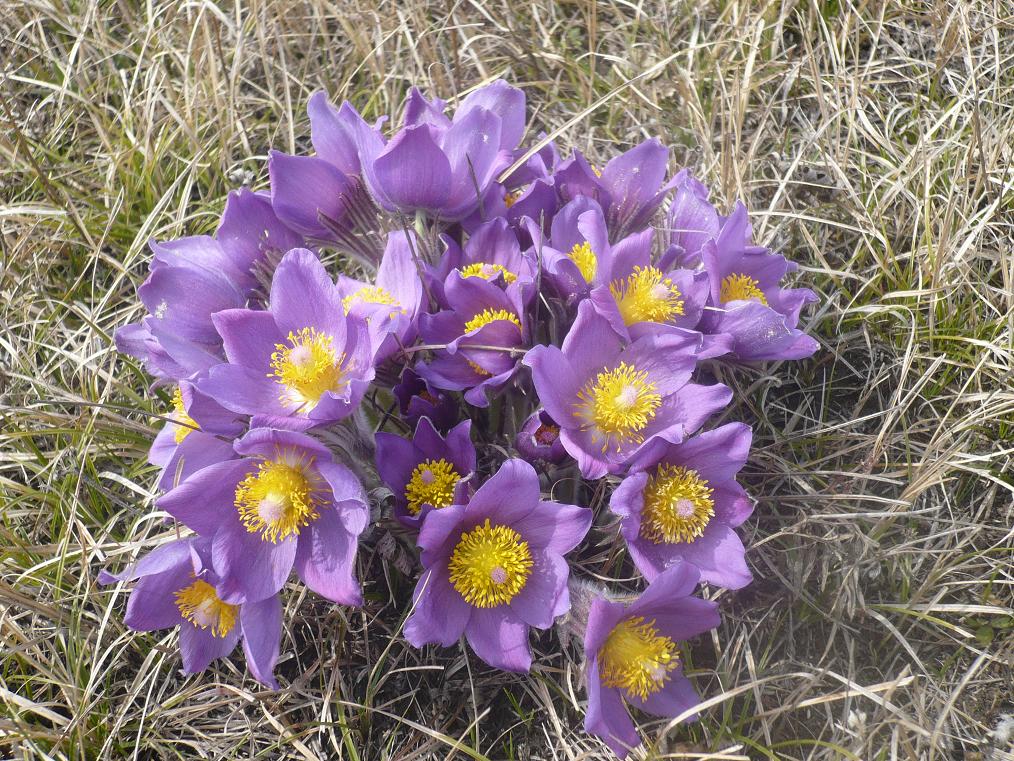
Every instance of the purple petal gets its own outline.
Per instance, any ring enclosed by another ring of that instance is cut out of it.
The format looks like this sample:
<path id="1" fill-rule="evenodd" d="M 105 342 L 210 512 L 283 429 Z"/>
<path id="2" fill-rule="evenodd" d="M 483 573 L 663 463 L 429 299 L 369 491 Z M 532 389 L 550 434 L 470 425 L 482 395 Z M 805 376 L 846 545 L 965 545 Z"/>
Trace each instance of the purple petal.
<path id="1" fill-rule="evenodd" d="M 311 126 L 311 141 L 317 155 L 337 168 L 345 175 L 359 175 L 361 170 L 355 135 L 361 130 L 371 129 L 354 108 L 346 101 L 337 109 L 329 102 L 326 94 L 322 91 L 317 91 L 310 97 L 307 108 Z"/>
<path id="2" fill-rule="evenodd" d="M 224 602 L 237 603 L 263 600 L 276 594 L 284 584 L 292 569 L 296 553 L 296 537 L 290 536 L 275 543 L 262 539 L 261 534 L 248 531 L 238 519 L 225 524 L 215 534 L 212 551 L 214 568 L 221 580 L 218 587 L 218 595 Z"/>
<path id="3" fill-rule="evenodd" d="M 355 561 L 357 549 L 357 539 L 346 530 L 336 509 L 321 509 L 319 518 L 303 530 L 299 538 L 295 561 L 295 568 L 299 576 L 308 587 L 327 599 L 346 605 L 358 607 L 362 604 L 362 593 L 356 577 Z"/>
<path id="4" fill-rule="evenodd" d="M 506 608 L 500 607 L 474 610 L 465 628 L 465 634 L 470 646 L 476 655 L 492 667 L 519 673 L 527 673 L 531 665 L 531 654 L 528 642 L 528 626 L 516 618 Z"/>
<path id="5" fill-rule="evenodd" d="M 540 403 L 556 421 L 568 421 L 572 419 L 574 409 L 573 405 L 581 386 L 581 381 L 574 372 L 569 362 L 560 349 L 554 346 L 538 345 L 529 350 L 521 361 L 531 369 L 533 379 Z"/>
<path id="6" fill-rule="evenodd" d="M 226 355 L 230 363 L 251 368 L 263 373 L 270 369 L 271 356 L 276 346 L 284 340 L 284 335 L 278 330 L 271 312 L 243 309 L 229 309 L 216 314 L 212 317 L 217 332 L 221 335 Z M 206 391 L 211 396 L 215 398 L 215 394 Z"/>
<path id="7" fill-rule="evenodd" d="M 512 525 L 532 547 L 561 555 L 568 553 L 576 547 L 586 535 L 592 523 L 592 511 L 587 508 L 545 501 L 540 503 L 539 507 Z"/>
<path id="8" fill-rule="evenodd" d="M 276 595 L 262 601 L 243 604 L 240 610 L 240 623 L 242 630 L 243 646 L 248 668 L 252 675 L 260 682 L 274 689 L 278 689 L 279 685 L 273 675 L 273 670 L 279 656 L 282 627 L 282 606 L 280 597 Z"/>
<path id="9" fill-rule="evenodd" d="M 651 139 L 640 144 L 609 161 L 603 169 L 601 181 L 610 191 L 612 203 L 609 214 L 623 224 L 631 220 L 641 212 L 653 199 L 663 182 L 667 171 L 668 157 L 669 150 L 656 139 Z"/>
<path id="10" fill-rule="evenodd" d="M 476 108 L 485 109 L 499 117 L 501 124 L 500 138 L 498 147 L 505 150 L 511 150 L 518 145 L 525 131 L 525 95 L 523 91 L 509 85 L 502 80 L 496 80 L 490 84 L 472 92 L 461 103 L 453 117 L 456 123 Z"/>
<path id="11" fill-rule="evenodd" d="M 532 555 L 533 565 L 525 585 L 509 603 L 510 610 L 525 624 L 541 629 L 547 629 L 552 626 L 555 618 L 567 612 L 571 606 L 567 584 L 569 572 L 568 564 L 561 556 L 543 551 L 535 551 Z"/>
<path id="12" fill-rule="evenodd" d="M 620 759 L 625 758 L 629 751 L 640 744 L 640 738 L 636 728 L 631 719 L 617 689 L 604 687 L 601 682 L 597 660 L 590 660 L 587 668 L 586 675 L 588 698 L 588 704 L 584 724 L 585 731 L 602 739 Z"/>
<path id="13" fill-rule="evenodd" d="M 229 258 L 240 271 L 251 275 L 246 282 L 248 288 L 254 287 L 256 281 L 251 274 L 255 265 L 264 262 L 268 252 L 283 252 L 304 245 L 302 237 L 279 220 L 275 214 L 269 197 L 256 193 L 245 188 L 229 194 L 219 227 L 216 233 L 216 239 Z"/>
<path id="14" fill-rule="evenodd" d="M 314 253 L 306 249 L 296 249 L 287 253 L 276 269 L 272 281 L 270 297 L 271 310 L 282 336 L 297 332 L 307 327 L 312 327 L 332 337 L 336 350 L 344 347 L 346 336 L 346 323 L 341 295 L 323 265 Z"/>
<path id="15" fill-rule="evenodd" d="M 428 126 L 407 127 L 397 135 L 373 163 L 373 171 L 381 190 L 394 206 L 403 211 L 426 210 L 436 214 L 447 204 L 452 183 L 451 168 L 447 157 L 437 144 Z"/>
<path id="16" fill-rule="evenodd" d="M 494 524 L 512 526 L 540 507 L 540 487 L 538 475 L 530 464 L 518 458 L 513 458 L 504 462 L 496 473 L 480 486 L 465 509 L 465 524 L 473 524 L 489 517 Z"/>
<path id="17" fill-rule="evenodd" d="M 417 584 L 414 595 L 415 607 L 405 624 L 403 632 L 409 643 L 418 648 L 430 643 L 437 643 L 445 647 L 453 646 L 465 631 L 473 610 L 451 585 L 445 565 L 431 568 L 424 573 Z M 440 510 L 432 515 L 439 515 Z"/>
<path id="18" fill-rule="evenodd" d="M 650 695 L 646 700 L 642 700 L 636 695 L 629 698 L 630 702 L 642 710 L 657 716 L 668 718 L 674 718 L 697 705 L 702 701 L 687 678 L 681 673 L 677 673 L 658 691 Z M 698 717 L 697 713 L 687 717 L 684 721 L 695 721 Z"/>
<path id="19" fill-rule="evenodd" d="M 199 471 L 156 501 L 156 507 L 167 512 L 200 535 L 212 536 L 224 522 L 233 522 L 235 514 L 234 504 L 236 487 L 242 479 L 256 468 L 251 460 L 230 460 L 211 465 Z"/>
<path id="20" fill-rule="evenodd" d="M 330 231 L 320 223 L 320 213 L 334 220 L 341 220 L 345 215 L 346 205 L 343 198 L 355 190 L 354 181 L 330 163 L 320 158 L 305 156 L 294 156 L 271 150 L 268 164 L 271 186 L 272 206 L 279 219 L 292 229 L 304 235 L 328 239 L 331 235 Z"/>
<path id="21" fill-rule="evenodd" d="M 203 672 L 215 660 L 228 656 L 236 646 L 239 638 L 239 627 L 234 627 L 223 637 L 218 637 L 213 634 L 210 628 L 203 629 L 185 621 L 181 626 L 179 641 L 184 673 L 191 674 Z"/>

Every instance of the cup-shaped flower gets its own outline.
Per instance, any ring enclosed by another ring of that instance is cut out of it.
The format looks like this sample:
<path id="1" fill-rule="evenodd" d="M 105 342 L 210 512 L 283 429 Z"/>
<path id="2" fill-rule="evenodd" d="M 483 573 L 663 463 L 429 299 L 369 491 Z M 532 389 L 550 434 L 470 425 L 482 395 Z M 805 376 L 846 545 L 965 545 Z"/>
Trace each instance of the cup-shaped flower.
<path id="1" fill-rule="evenodd" d="M 228 656 L 241 639 L 249 671 L 258 681 L 275 689 L 279 687 L 272 673 L 279 654 L 282 622 L 282 608 L 279 596 L 275 594 L 255 602 L 227 603 L 218 595 L 220 579 L 211 566 L 211 539 L 202 537 L 189 537 L 161 545 L 118 575 L 101 571 L 99 583 L 136 582 L 128 599 L 125 622 L 134 631 L 150 631 L 179 627 L 179 640 L 184 672 L 190 674 L 202 672 L 216 659 Z"/>
<path id="2" fill-rule="evenodd" d="M 353 412 L 374 375 L 373 348 L 366 320 L 352 313 L 346 315 L 340 293 L 315 255 L 307 249 L 296 249 L 287 253 L 273 274 L 269 310 L 230 309 L 215 314 L 213 320 L 223 340 L 227 362 L 215 366 L 197 384 L 199 389 L 230 410 L 253 416 L 253 424 L 305 429 L 342 419 Z"/>
<path id="3" fill-rule="evenodd" d="M 239 415 L 219 405 L 210 397 L 198 391 L 193 383 L 183 380 L 172 390 L 172 408 L 167 417 L 171 419 L 156 436 L 149 452 L 149 462 L 161 468 L 157 487 L 164 490 L 172 488 L 195 472 L 207 466 L 236 456 L 231 440 L 243 431 L 246 423 Z"/>
<path id="4" fill-rule="evenodd" d="M 332 601 L 358 606 L 362 599 L 355 572 L 356 541 L 367 525 L 369 513 L 363 486 L 348 468 L 334 461 L 330 451 L 312 437 L 295 432 L 260 428 L 252 430 L 234 444 L 239 459 L 213 464 L 197 472 L 157 501 L 157 505 L 200 535 L 212 538 L 213 568 L 220 578 L 217 587 L 219 598 L 230 603 L 262 600 L 278 592 L 293 569 L 310 589 Z"/>
<path id="5" fill-rule="evenodd" d="M 625 705 L 630 705 L 657 716 L 674 718 L 693 708 L 701 701 L 684 673 L 680 644 L 720 624 L 716 603 L 691 596 L 698 581 L 698 570 L 685 562 L 673 566 L 657 577 L 640 596 L 628 605 L 599 597 L 592 601 L 584 641 L 586 662 L 585 673 L 588 702 L 584 730 L 603 739 L 621 759 L 641 741 Z M 685 720 L 697 719 L 695 714 Z"/>
<path id="6" fill-rule="evenodd" d="M 510 459 L 476 491 L 467 505 L 455 505 L 428 513 L 418 537 L 424 571 L 415 589 L 413 612 L 405 623 L 404 635 L 416 648 L 432 642 L 451 647 L 464 634 L 474 652 L 488 664 L 508 671 L 525 672 L 531 667 L 528 628 L 546 629 L 569 608 L 568 567 L 563 555 L 572 550 L 584 537 L 592 521 L 590 509 L 541 500 L 539 478 L 532 466 L 519 459 Z"/>
<path id="7" fill-rule="evenodd" d="M 567 457 L 567 453 L 560 438 L 560 425 L 544 410 L 540 410 L 530 415 L 515 438 L 515 447 L 522 458 L 533 464 L 551 463 L 560 465 Z"/>
<path id="8" fill-rule="evenodd" d="M 672 200 L 667 217 L 667 229 L 670 236 L 671 255 L 677 267 L 695 268 L 701 264 L 701 250 L 706 242 L 715 238 L 719 231 L 721 224 L 720 216 L 709 200 L 709 190 L 685 169 L 675 176 Z"/>
<path id="9" fill-rule="evenodd" d="M 403 371 L 400 382 L 391 389 L 398 402 L 400 412 L 404 420 L 411 425 L 417 424 L 421 418 L 426 417 L 438 431 L 448 431 L 457 421 L 458 405 L 451 397 L 423 379 L 409 367 Z"/>
<path id="10" fill-rule="evenodd" d="M 394 516 L 406 526 L 417 528 L 429 511 L 448 507 L 453 504 L 465 504 L 469 496 L 469 484 L 476 468 L 476 451 L 470 437 L 471 421 L 463 421 L 449 431 L 446 437 L 442 437 L 428 418 L 421 418 L 417 424 L 413 438 L 409 440 L 393 434 L 380 432 L 375 435 L 377 470 L 383 482 L 391 489 L 395 499 Z"/>
<path id="11" fill-rule="evenodd" d="M 798 268 L 795 264 L 764 248 L 750 245 L 751 229 L 746 208 L 739 202 L 716 238 L 705 243 L 701 255 L 710 279 L 711 302 L 717 309 L 709 311 L 702 323 L 702 331 L 714 333 L 725 333 L 731 336 L 734 356 L 747 361 L 761 360 L 800 359 L 811 356 L 819 346 L 818 342 L 797 328 L 801 307 L 818 299 L 810 289 L 786 289 L 778 285 L 784 276 Z"/>
<path id="12" fill-rule="evenodd" d="M 718 384 L 706 386 L 689 383 L 701 345 L 700 336 L 690 331 L 645 336 L 627 344 L 615 332 L 608 321 L 596 312 L 590 300 L 579 304 L 578 315 L 561 347 L 537 345 L 526 354 L 523 363 L 531 368 L 535 388 L 542 405 L 561 428 L 561 440 L 568 453 L 576 459 L 583 477 L 593 479 L 621 471 L 635 454 L 646 457 L 664 447 L 665 442 L 678 442 L 701 426 L 711 414 L 725 406 L 732 397 L 728 387 Z"/>
<path id="13" fill-rule="evenodd" d="M 737 590 L 753 580 L 745 561 L 745 549 L 735 530 L 752 513 L 752 503 L 734 477 L 748 457 L 752 434 L 750 427 L 741 423 L 731 423 L 668 446 L 656 462 L 635 464 L 634 469 L 613 492 L 609 508 L 621 518 L 621 531 L 635 565 L 650 583 L 669 567 L 684 561 L 697 567 L 704 582 Z"/>

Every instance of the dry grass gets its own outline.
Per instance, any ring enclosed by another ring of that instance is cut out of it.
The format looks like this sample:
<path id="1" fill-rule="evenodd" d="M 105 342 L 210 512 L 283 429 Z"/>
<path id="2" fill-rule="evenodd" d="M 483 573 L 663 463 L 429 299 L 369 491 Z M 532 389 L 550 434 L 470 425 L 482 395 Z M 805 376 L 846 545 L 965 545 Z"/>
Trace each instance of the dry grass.
<path id="1" fill-rule="evenodd" d="M 450 95 L 498 75 L 527 88 L 535 129 L 552 130 L 634 76 L 674 54 L 668 66 L 608 99 L 559 138 L 603 159 L 614 147 L 654 134 L 675 146 L 674 165 L 693 165 L 725 203 L 742 196 L 756 212 L 761 238 L 790 252 L 825 298 L 808 323 L 825 347 L 813 361 L 726 373 L 741 401 L 729 415 L 755 424 L 758 445 L 745 477 L 760 506 L 748 530 L 757 582 L 742 593 L 722 595 L 724 626 L 692 653 L 700 687 L 713 705 L 696 727 L 645 724 L 649 758 L 795 759 L 1001 759 L 985 735 L 1014 699 L 1014 546 L 1011 459 L 1014 448 L 1014 8 L 1003 0 L 958 2 L 743 0 L 502 3 L 476 0 L 149 3 L 29 0 L 0 7 L 0 157 L 0 364 L 0 753 L 13 758 L 608 759 L 608 750 L 582 733 L 578 654 L 550 633 L 534 640 L 538 666 L 528 679 L 496 673 L 456 650 L 415 652 L 396 636 L 412 586 L 411 554 L 401 538 L 377 531 L 364 548 L 360 566 L 370 600 L 363 611 L 344 610 L 293 590 L 288 594 L 280 693 L 266 693 L 244 675 L 241 655 L 198 678 L 181 678 L 171 635 L 133 635 L 122 626 L 123 594 L 96 587 L 97 569 L 122 562 L 169 531 L 151 511 L 153 471 L 143 460 L 164 397 L 147 394 L 145 374 L 112 348 L 113 328 L 139 316 L 134 289 L 145 273 L 148 238 L 209 231 L 229 189 L 244 181 L 264 185 L 266 150 L 307 147 L 306 98 L 317 87 L 351 99 L 371 117 L 396 109 L 412 82 Z M 599 530 L 590 556 L 616 551 L 610 531 Z"/>

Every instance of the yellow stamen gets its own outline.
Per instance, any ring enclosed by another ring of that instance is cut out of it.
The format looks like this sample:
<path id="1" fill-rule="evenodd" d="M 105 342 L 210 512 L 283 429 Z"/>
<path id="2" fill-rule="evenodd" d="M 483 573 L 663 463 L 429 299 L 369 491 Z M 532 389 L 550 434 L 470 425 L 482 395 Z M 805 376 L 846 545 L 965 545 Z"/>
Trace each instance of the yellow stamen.
<path id="1" fill-rule="evenodd" d="M 397 308 L 394 312 L 401 308 L 396 299 L 385 289 L 379 286 L 372 285 L 365 286 L 350 294 L 344 297 L 342 303 L 345 314 L 348 314 L 355 303 L 387 305 L 391 305 Z"/>
<path id="2" fill-rule="evenodd" d="M 486 377 L 491 377 L 493 373 L 491 373 L 481 366 L 474 362 L 466 359 L 467 363 L 474 372 L 481 376 Z"/>
<path id="3" fill-rule="evenodd" d="M 503 320 L 511 322 L 519 328 L 521 327 L 519 319 L 516 315 L 504 309 L 486 309 L 482 312 L 477 314 L 465 324 L 465 332 L 470 333 L 479 329 L 493 322 Z"/>
<path id="4" fill-rule="evenodd" d="M 586 241 L 579 244 L 575 244 L 567 256 L 576 264 L 585 282 L 590 284 L 595 278 L 597 271 L 597 257 L 591 248 L 589 243 Z"/>
<path id="5" fill-rule="evenodd" d="M 625 689 L 628 697 L 636 696 L 644 699 L 661 689 L 680 662 L 678 648 L 671 638 L 659 635 L 654 619 L 645 622 L 642 616 L 622 620 L 613 630 L 599 652 L 600 678 L 605 687 Z"/>
<path id="6" fill-rule="evenodd" d="M 679 289 L 656 267 L 635 267 L 633 273 L 624 280 L 614 280 L 610 285 L 610 289 L 626 326 L 641 322 L 651 322 L 664 323 L 684 313 L 684 304 Z"/>
<path id="7" fill-rule="evenodd" d="M 515 282 L 518 276 L 500 264 L 480 262 L 468 265 L 459 269 L 462 276 L 466 278 L 471 277 L 478 277 L 486 280 L 490 280 L 501 274 L 507 284 Z"/>
<path id="8" fill-rule="evenodd" d="M 175 593 L 176 605 L 184 619 L 202 629 L 210 628 L 214 637 L 225 637 L 234 627 L 240 606 L 222 602 L 218 597 L 214 587 L 203 580 L 198 580 Z"/>
<path id="9" fill-rule="evenodd" d="M 597 177 L 601 178 L 602 174 L 602 171 L 594 164 L 590 164 L 590 167 L 593 172 L 596 176 Z"/>
<path id="10" fill-rule="evenodd" d="M 259 533 L 263 540 L 275 543 L 291 535 L 298 535 L 301 529 L 319 517 L 317 500 L 314 496 L 315 487 L 304 463 L 293 464 L 281 458 L 260 463 L 257 471 L 247 475 L 236 489 L 234 502 L 244 526 L 250 533 Z"/>
<path id="11" fill-rule="evenodd" d="M 764 293 L 759 287 L 759 281 L 745 274 L 739 273 L 734 273 L 727 276 L 721 282 L 720 297 L 722 304 L 735 300 L 755 300 L 764 305 L 769 305 Z"/>
<path id="12" fill-rule="evenodd" d="M 507 192 L 504 196 L 505 207 L 509 209 L 516 203 L 524 192 L 524 188 L 520 188 L 513 191 Z"/>
<path id="13" fill-rule="evenodd" d="M 466 602 L 477 608 L 486 608 L 508 603 L 524 588 L 533 564 L 527 542 L 522 541 L 519 533 L 507 526 L 492 526 L 487 518 L 484 524 L 462 534 L 449 563 L 450 581 Z"/>
<path id="14" fill-rule="evenodd" d="M 180 444 L 190 433 L 199 428 L 196 422 L 187 412 L 183 401 L 181 389 L 177 386 L 174 391 L 172 398 L 173 412 L 172 416 L 176 427 L 174 433 L 174 439 L 176 444 Z"/>
<path id="15" fill-rule="evenodd" d="M 280 398 L 286 405 L 313 408 L 326 392 L 337 392 L 346 384 L 342 367 L 345 357 L 334 349 L 332 337 L 306 326 L 296 333 L 290 332 L 287 337 L 290 345 L 276 344 L 276 350 L 271 357 L 272 372 L 267 375 L 285 388 Z"/>
<path id="16" fill-rule="evenodd" d="M 408 510 L 414 515 L 419 513 L 423 504 L 429 504 L 438 509 L 451 505 L 454 497 L 454 490 L 461 476 L 447 460 L 442 458 L 437 460 L 427 459 L 416 466 L 406 487 L 405 496 Z"/>
<path id="17" fill-rule="evenodd" d="M 654 417 L 661 402 L 661 396 L 656 391 L 656 386 L 648 380 L 647 372 L 622 362 L 615 369 L 600 372 L 593 381 L 589 381 L 578 394 L 579 400 L 576 404 L 575 416 L 585 419 L 585 428 L 592 428 L 594 440 L 598 441 L 598 434 L 603 434 L 607 440 L 603 445 L 603 452 L 607 447 L 610 439 L 614 439 L 617 450 L 624 443 L 639 443 L 644 440 L 640 433 Z"/>
<path id="18" fill-rule="evenodd" d="M 664 464 L 659 466 L 646 485 L 644 492 L 644 505 L 640 532 L 641 536 L 655 543 L 689 543 L 701 536 L 714 514 L 713 490 L 697 471 L 681 466 Z"/>

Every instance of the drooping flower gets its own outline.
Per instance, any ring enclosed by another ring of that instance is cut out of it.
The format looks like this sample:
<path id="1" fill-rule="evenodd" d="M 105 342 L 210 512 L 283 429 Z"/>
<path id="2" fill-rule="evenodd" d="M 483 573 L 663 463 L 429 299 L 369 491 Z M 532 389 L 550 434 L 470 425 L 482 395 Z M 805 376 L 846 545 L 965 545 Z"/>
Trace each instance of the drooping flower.
<path id="1" fill-rule="evenodd" d="M 362 598 L 355 572 L 356 541 L 367 525 L 369 513 L 363 486 L 348 468 L 334 461 L 329 450 L 307 434 L 256 427 L 234 444 L 240 458 L 204 467 L 158 500 L 156 505 L 202 536 L 211 537 L 213 566 L 220 579 L 216 585 L 220 599 L 230 603 L 263 600 L 279 591 L 293 568 L 307 586 L 325 598 L 348 605 L 361 605 Z"/>
<path id="2" fill-rule="evenodd" d="M 720 215 L 709 201 L 709 190 L 685 169 L 679 172 L 674 179 L 674 187 L 672 200 L 667 217 L 667 227 L 670 235 L 671 255 L 675 266 L 694 269 L 701 264 L 701 250 L 706 242 L 716 237 L 721 225 Z"/>
<path id="3" fill-rule="evenodd" d="M 641 741 L 625 705 L 630 705 L 657 716 L 675 718 L 699 703 L 700 699 L 683 672 L 682 643 L 720 624 L 716 603 L 691 596 L 698 581 L 698 570 L 688 563 L 678 563 L 659 575 L 639 597 L 628 605 L 599 597 L 592 601 L 585 636 L 585 677 L 588 700 L 584 730 L 603 739 L 621 759 Z M 695 714 L 685 720 L 697 719 Z"/>
<path id="4" fill-rule="evenodd" d="M 539 410 L 531 415 L 525 422 L 515 439 L 515 446 L 522 458 L 533 464 L 545 463 L 560 464 L 567 458 L 567 453 L 560 438 L 560 425 L 544 410 Z"/>
<path id="5" fill-rule="evenodd" d="M 458 419 L 458 405 L 451 397 L 423 379 L 410 368 L 405 368 L 399 383 L 393 387 L 392 391 L 399 404 L 399 410 L 405 422 L 412 426 L 416 425 L 421 418 L 426 417 L 438 431 L 448 431 Z"/>
<path id="6" fill-rule="evenodd" d="M 214 322 L 223 340 L 227 362 L 215 366 L 197 384 L 199 389 L 228 409 L 253 416 L 253 424 L 305 429 L 339 420 L 353 413 L 374 374 L 373 359 L 374 350 L 366 321 L 355 313 L 346 315 L 341 295 L 317 257 L 310 250 L 298 249 L 288 252 L 274 272 L 268 311 L 230 309 L 214 314 Z"/>
<path id="7" fill-rule="evenodd" d="M 376 466 L 381 479 L 393 492 L 395 499 L 394 516 L 405 525 L 417 528 L 429 511 L 467 502 L 476 465 L 476 453 L 470 437 L 471 421 L 463 421 L 450 430 L 446 437 L 441 436 L 427 417 L 418 421 L 412 440 L 408 440 L 393 434 L 381 432 L 376 434 Z"/>
<path id="8" fill-rule="evenodd" d="M 220 578 L 211 565 L 211 539 L 201 537 L 189 537 L 162 545 L 119 574 L 101 572 L 98 579 L 101 584 L 136 581 L 128 599 L 125 622 L 134 631 L 149 631 L 179 627 L 179 640 L 184 672 L 190 674 L 202 672 L 216 659 L 228 656 L 241 639 L 249 671 L 260 682 L 274 689 L 279 689 L 272 672 L 279 656 L 283 607 L 277 593 L 258 601 L 227 603 L 219 595 Z"/>
<path id="9" fill-rule="evenodd" d="M 704 386 L 689 382 L 701 347 L 701 337 L 692 332 L 647 335 L 628 344 L 619 337 L 605 318 L 598 314 L 589 300 L 580 304 L 577 318 L 561 347 L 537 345 L 526 354 L 523 363 L 530 367 L 536 391 L 545 409 L 561 426 L 561 440 L 568 453 L 577 460 L 582 475 L 590 480 L 621 471 L 636 454 L 645 457 L 664 448 L 666 442 L 678 442 L 699 428 L 711 415 L 730 401 L 732 392 L 722 384 Z"/>
<path id="10" fill-rule="evenodd" d="M 546 629 L 569 608 L 568 567 L 563 556 L 582 540 L 592 523 L 590 509 L 541 500 L 538 474 L 522 460 L 510 459 L 476 491 L 467 505 L 454 505 L 428 513 L 418 537 L 424 571 L 415 589 L 413 612 L 405 623 L 404 635 L 416 648 L 432 642 L 451 647 L 464 634 L 474 652 L 490 666 L 523 673 L 531 667 L 528 628 Z"/>
<path id="11" fill-rule="evenodd" d="M 753 580 L 746 563 L 744 546 L 734 529 L 745 521 L 752 512 L 752 503 L 734 477 L 748 457 L 752 433 L 750 427 L 741 423 L 730 423 L 667 447 L 656 462 L 634 464 L 635 468 L 612 493 L 610 510 L 621 517 L 621 531 L 635 565 L 650 583 L 670 566 L 685 561 L 697 567 L 703 581 L 731 589 L 742 588 Z"/>

